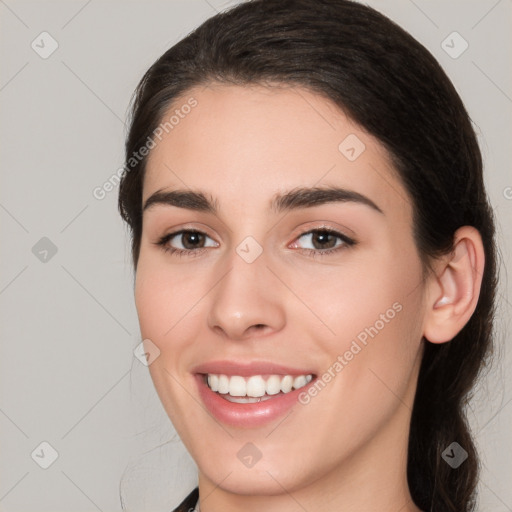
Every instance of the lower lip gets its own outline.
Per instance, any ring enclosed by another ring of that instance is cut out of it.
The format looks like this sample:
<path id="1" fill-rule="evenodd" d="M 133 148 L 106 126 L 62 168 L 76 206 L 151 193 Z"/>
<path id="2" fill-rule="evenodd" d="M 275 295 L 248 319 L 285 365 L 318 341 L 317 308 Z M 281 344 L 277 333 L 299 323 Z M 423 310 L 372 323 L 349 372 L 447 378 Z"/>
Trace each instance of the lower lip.
<path id="1" fill-rule="evenodd" d="M 219 421 L 233 426 L 251 428 L 264 425 L 278 418 L 283 415 L 297 403 L 299 394 L 307 390 L 309 386 L 313 384 L 316 379 L 314 378 L 306 385 L 296 390 L 283 394 L 275 395 L 275 397 L 261 402 L 241 404 L 228 401 L 223 398 L 217 393 L 212 391 L 204 381 L 204 375 L 200 374 L 196 374 L 195 376 L 198 387 L 199 394 L 208 411 Z"/>

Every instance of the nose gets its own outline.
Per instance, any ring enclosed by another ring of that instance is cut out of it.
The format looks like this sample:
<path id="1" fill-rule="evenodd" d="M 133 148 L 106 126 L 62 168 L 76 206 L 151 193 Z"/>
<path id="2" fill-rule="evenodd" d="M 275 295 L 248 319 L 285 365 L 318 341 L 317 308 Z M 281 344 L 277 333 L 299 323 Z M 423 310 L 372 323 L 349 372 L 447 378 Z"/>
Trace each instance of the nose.
<path id="1" fill-rule="evenodd" d="M 264 251 L 254 262 L 248 263 L 234 249 L 222 264 L 222 277 L 214 287 L 209 295 L 209 303 L 208 324 L 211 329 L 226 338 L 234 340 L 242 340 L 255 336 L 264 335 L 281 330 L 285 323 L 285 313 L 282 292 L 282 285 L 271 270 L 267 266 L 267 261 Z"/>

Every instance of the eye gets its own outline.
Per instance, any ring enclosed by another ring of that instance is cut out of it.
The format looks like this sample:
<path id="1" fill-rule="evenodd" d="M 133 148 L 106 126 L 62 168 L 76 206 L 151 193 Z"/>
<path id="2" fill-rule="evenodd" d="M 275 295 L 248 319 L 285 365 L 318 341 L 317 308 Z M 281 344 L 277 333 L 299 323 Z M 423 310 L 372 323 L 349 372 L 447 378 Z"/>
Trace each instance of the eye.
<path id="1" fill-rule="evenodd" d="M 155 244 L 161 247 L 166 252 L 179 256 L 198 256 L 204 252 L 207 247 L 216 247 L 219 245 L 203 232 L 196 230 L 183 230 L 167 234 L 160 238 Z M 302 248 L 302 252 L 314 256 L 323 256 L 337 252 L 356 244 L 356 241 L 337 231 L 327 228 L 322 227 L 308 231 L 300 235 L 297 240 L 304 238 L 309 240 L 314 248 Z M 204 245 L 208 238 L 212 243 L 208 245 Z M 296 241 L 293 245 L 295 249 L 297 245 Z"/>
<path id="2" fill-rule="evenodd" d="M 303 238 L 309 241 L 313 248 L 303 248 L 303 251 L 312 256 L 323 256 L 334 253 L 356 244 L 356 241 L 337 231 L 327 228 L 317 228 L 304 233 L 297 238 L 298 241 Z M 298 245 L 295 242 L 293 246 Z"/>
<path id="3" fill-rule="evenodd" d="M 181 256 L 184 255 L 191 255 L 196 256 L 202 253 L 205 249 L 205 247 L 215 247 L 217 246 L 215 242 L 203 232 L 196 230 L 181 230 L 176 232 L 170 233 L 157 240 L 156 245 L 161 246 L 164 251 Z M 206 246 L 203 245 L 206 239 L 210 240 L 214 243 Z M 177 244 L 179 247 L 174 247 L 171 243 Z"/>

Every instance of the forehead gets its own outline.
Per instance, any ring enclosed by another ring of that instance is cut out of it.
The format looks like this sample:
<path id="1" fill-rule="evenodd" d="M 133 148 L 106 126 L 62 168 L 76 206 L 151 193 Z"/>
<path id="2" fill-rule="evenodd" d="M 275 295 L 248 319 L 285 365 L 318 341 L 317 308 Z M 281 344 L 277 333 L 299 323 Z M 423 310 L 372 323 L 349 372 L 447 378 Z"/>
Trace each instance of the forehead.
<path id="1" fill-rule="evenodd" d="M 149 154 L 144 182 L 143 201 L 158 190 L 182 188 L 199 189 L 209 192 L 219 200 L 222 209 L 224 203 L 234 206 L 251 206 L 258 208 L 277 192 L 299 187 L 334 185 L 352 189 L 370 197 L 384 210 L 396 210 L 409 216 L 411 212 L 409 197 L 398 176 L 385 149 L 377 140 L 349 118 L 330 100 L 300 87 L 237 86 L 220 84 L 210 84 L 190 89 L 174 102 L 162 120 L 163 134 Z"/>

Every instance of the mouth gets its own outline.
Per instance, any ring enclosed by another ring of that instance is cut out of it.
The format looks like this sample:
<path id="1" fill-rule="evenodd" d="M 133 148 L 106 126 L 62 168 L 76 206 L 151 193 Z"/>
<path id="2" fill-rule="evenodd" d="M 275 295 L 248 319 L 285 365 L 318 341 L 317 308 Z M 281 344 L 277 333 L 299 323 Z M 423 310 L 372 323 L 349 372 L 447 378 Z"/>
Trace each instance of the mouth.
<path id="1" fill-rule="evenodd" d="M 275 398 L 292 392 L 301 389 L 313 380 L 314 374 L 293 375 L 265 374 L 246 376 L 209 373 L 207 374 L 200 374 L 204 382 L 210 390 L 218 395 L 225 400 L 233 403 L 246 404 L 257 403 Z"/>
<path id="2" fill-rule="evenodd" d="M 247 364 L 225 362 L 214 362 L 199 366 L 192 370 L 196 382 L 198 394 L 208 413 L 218 421 L 230 426 L 249 429 L 267 426 L 274 421 L 283 421 L 281 417 L 291 414 L 301 395 L 311 386 L 315 385 L 317 379 L 316 374 L 307 369 L 290 368 L 267 362 L 255 362 Z M 304 414 L 304 408 L 300 407 L 299 414 Z"/>

